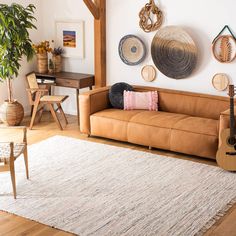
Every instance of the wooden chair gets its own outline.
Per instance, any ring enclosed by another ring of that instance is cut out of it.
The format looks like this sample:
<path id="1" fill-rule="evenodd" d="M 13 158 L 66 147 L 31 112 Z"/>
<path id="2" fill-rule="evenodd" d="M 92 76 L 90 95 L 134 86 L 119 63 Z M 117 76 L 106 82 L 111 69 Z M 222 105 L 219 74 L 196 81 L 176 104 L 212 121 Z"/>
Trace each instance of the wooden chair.
<path id="1" fill-rule="evenodd" d="M 24 157 L 26 172 L 26 176 L 28 180 L 29 178 L 28 163 L 27 141 L 27 131 L 26 127 L 0 127 L 0 129 L 4 128 L 5 129 L 22 129 L 23 131 L 23 140 L 21 143 L 7 142 L 0 142 L 0 172 L 10 171 L 14 197 L 16 200 L 16 190 L 15 171 L 14 161 L 18 158 L 22 153 Z"/>
<path id="2" fill-rule="evenodd" d="M 30 129 L 32 129 L 34 124 L 35 119 L 37 114 L 39 114 L 39 122 L 40 122 L 44 108 L 46 104 L 49 108 L 51 113 L 58 126 L 61 130 L 63 130 L 62 126 L 59 119 L 58 120 L 57 111 L 58 109 L 62 115 L 64 119 L 66 124 L 68 124 L 68 122 L 64 112 L 62 108 L 61 103 L 65 101 L 68 97 L 63 95 L 64 96 L 59 95 L 55 96 L 53 95 L 49 95 L 49 90 L 40 88 L 37 82 L 36 75 L 33 73 L 30 74 L 26 75 L 26 80 L 28 87 L 27 89 L 29 100 L 30 105 L 33 106 L 32 118 L 31 119 L 30 125 Z M 57 105 L 57 110 L 54 110 L 54 106 L 52 105 Z"/>

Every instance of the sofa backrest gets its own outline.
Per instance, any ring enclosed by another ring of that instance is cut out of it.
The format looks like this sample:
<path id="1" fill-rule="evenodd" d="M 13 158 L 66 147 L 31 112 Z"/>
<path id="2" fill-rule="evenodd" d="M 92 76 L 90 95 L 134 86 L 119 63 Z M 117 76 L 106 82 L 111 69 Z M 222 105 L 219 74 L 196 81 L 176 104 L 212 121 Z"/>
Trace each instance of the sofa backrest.
<path id="1" fill-rule="evenodd" d="M 134 86 L 135 91 L 153 91 L 157 90 L 158 92 L 159 106 L 159 110 L 168 112 L 185 114 L 187 115 L 200 117 L 214 119 L 219 119 L 220 113 L 228 109 L 229 109 L 229 98 L 220 96 L 211 95 L 196 93 L 180 91 L 175 90 L 163 89 L 154 87 L 138 86 Z"/>

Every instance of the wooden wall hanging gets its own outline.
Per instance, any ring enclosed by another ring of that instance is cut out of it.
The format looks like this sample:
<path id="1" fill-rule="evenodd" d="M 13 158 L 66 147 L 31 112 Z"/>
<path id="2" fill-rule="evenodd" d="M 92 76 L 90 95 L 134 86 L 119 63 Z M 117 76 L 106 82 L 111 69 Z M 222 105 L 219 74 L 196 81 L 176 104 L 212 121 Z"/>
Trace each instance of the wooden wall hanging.
<path id="1" fill-rule="evenodd" d="M 213 41 L 212 44 L 212 51 L 215 58 L 217 60 L 222 63 L 229 63 L 233 61 L 236 57 L 236 39 L 229 27 L 226 25 L 216 37 Z M 221 35 L 225 29 L 228 29 L 230 33 L 230 35 Z"/>
<path id="2" fill-rule="evenodd" d="M 153 61 L 156 66 L 162 73 L 168 77 L 176 79 L 181 79 L 186 78 L 192 73 L 196 66 L 197 62 L 198 55 L 198 51 L 196 46 L 193 40 L 190 35 L 181 28 L 177 26 L 168 26 L 158 30 L 158 31 L 153 39 L 151 48 L 151 52 Z"/>
<path id="3" fill-rule="evenodd" d="M 154 81 L 156 78 L 156 70 L 154 66 L 150 65 L 147 65 L 143 67 L 141 71 L 141 73 L 142 77 L 145 81 L 150 82 Z"/>
<path id="4" fill-rule="evenodd" d="M 95 77 L 95 87 L 102 87 L 106 86 L 106 0 L 83 0 L 86 5 L 94 17 L 94 57 Z"/>
<path id="5" fill-rule="evenodd" d="M 228 76 L 227 75 L 222 73 L 219 73 L 215 75 L 214 76 L 212 79 L 212 84 L 215 89 L 219 91 L 223 91 L 227 89 L 230 81 L 229 80 Z"/>
<path id="6" fill-rule="evenodd" d="M 162 12 L 156 5 L 154 1 L 155 0 L 150 0 L 149 3 L 145 4 L 145 5 L 141 10 L 139 14 L 140 21 L 139 22 L 140 27 L 146 32 L 151 32 L 157 30 L 162 24 L 163 20 L 163 16 Z"/>

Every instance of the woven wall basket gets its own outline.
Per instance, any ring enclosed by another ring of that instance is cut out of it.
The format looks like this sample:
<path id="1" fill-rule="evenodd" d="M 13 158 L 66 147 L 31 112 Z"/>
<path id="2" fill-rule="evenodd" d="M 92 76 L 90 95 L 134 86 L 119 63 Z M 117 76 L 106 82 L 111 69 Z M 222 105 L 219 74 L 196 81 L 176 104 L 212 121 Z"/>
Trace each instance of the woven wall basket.
<path id="1" fill-rule="evenodd" d="M 215 89 L 219 91 L 223 91 L 227 89 L 230 82 L 230 81 L 227 75 L 223 73 L 219 73 L 215 75 L 214 76 L 212 80 L 212 84 Z"/>
<path id="2" fill-rule="evenodd" d="M 153 61 L 156 66 L 162 73 L 168 77 L 176 79 L 180 79 L 187 78 L 192 73 L 196 66 L 197 62 L 197 48 L 193 40 L 188 33 L 181 28 L 176 26 L 168 26 L 159 30 L 153 39 L 151 48 L 151 52 Z"/>
<path id="3" fill-rule="evenodd" d="M 229 35 L 221 35 L 215 40 L 212 46 L 212 50 L 213 54 L 216 59 L 217 60 L 222 63 L 229 63 L 233 61 L 236 57 L 236 42 L 233 36 Z"/>
<path id="4" fill-rule="evenodd" d="M 155 80 L 156 76 L 156 70 L 154 66 L 150 65 L 147 65 L 143 67 L 141 71 L 142 78 L 147 82 L 151 82 Z"/>
<path id="5" fill-rule="evenodd" d="M 145 45 L 142 40 L 138 37 L 134 35 L 126 35 L 120 40 L 119 47 L 119 54 L 122 61 L 126 64 L 132 66 L 140 64 L 145 58 L 146 54 L 146 49 Z"/>

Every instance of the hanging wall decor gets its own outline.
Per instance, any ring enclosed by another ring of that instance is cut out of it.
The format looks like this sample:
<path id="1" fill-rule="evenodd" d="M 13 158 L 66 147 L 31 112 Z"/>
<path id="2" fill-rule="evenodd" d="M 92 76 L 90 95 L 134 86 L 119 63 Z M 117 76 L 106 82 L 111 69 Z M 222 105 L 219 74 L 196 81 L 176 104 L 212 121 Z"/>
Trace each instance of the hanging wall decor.
<path id="1" fill-rule="evenodd" d="M 151 48 L 151 52 L 153 61 L 156 66 L 162 73 L 168 77 L 176 79 L 181 79 L 186 78 L 192 73 L 196 66 L 197 62 L 198 53 L 197 48 L 193 40 L 188 33 L 181 28 L 177 26 L 167 26 L 167 27 L 160 29 L 156 34 L 153 39 Z"/>
<path id="2" fill-rule="evenodd" d="M 219 91 L 223 91 L 227 89 L 230 81 L 229 80 L 228 76 L 227 75 L 222 73 L 219 73 L 215 75 L 214 76 L 212 79 L 212 84 L 215 89 Z"/>
<path id="3" fill-rule="evenodd" d="M 140 21 L 139 22 L 140 27 L 145 31 L 143 32 L 151 32 L 157 30 L 162 24 L 163 20 L 163 16 L 162 12 L 156 5 L 154 1 L 155 0 L 150 0 L 149 3 L 145 4 L 145 5 L 141 10 L 139 14 Z"/>
<path id="4" fill-rule="evenodd" d="M 126 64 L 132 66 L 140 64 L 145 58 L 146 54 L 146 49 L 145 45 L 142 40 L 138 37 L 134 35 L 126 35 L 128 36 L 124 36 L 120 41 L 119 46 L 119 54 L 122 61 Z"/>
<path id="5" fill-rule="evenodd" d="M 228 25 L 226 25 L 216 37 L 213 41 L 212 44 L 212 51 L 215 58 L 217 60 L 222 63 L 229 63 L 233 61 L 235 59 L 236 55 L 236 39 L 234 35 L 230 29 Z M 225 29 L 229 29 L 228 30 L 230 33 L 230 35 L 221 35 Z"/>
<path id="6" fill-rule="evenodd" d="M 64 51 L 63 56 L 64 57 L 68 57 L 84 59 L 84 41 L 85 43 L 84 36 L 84 21 L 57 21 L 56 24 L 55 47 L 62 47 L 63 51 Z"/>
<path id="7" fill-rule="evenodd" d="M 147 65 L 143 67 L 141 71 L 141 73 L 142 77 L 145 81 L 150 82 L 154 81 L 156 78 L 156 70 L 154 66 L 150 65 Z"/>

